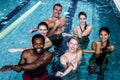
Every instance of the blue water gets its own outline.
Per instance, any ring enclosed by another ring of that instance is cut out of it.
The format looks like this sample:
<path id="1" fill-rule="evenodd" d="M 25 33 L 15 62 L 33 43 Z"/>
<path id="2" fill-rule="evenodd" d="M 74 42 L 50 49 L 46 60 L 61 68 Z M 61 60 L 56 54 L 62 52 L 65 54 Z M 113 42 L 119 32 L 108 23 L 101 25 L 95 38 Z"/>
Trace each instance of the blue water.
<path id="1" fill-rule="evenodd" d="M 115 45 L 115 49 L 113 53 L 111 55 L 109 59 L 108 70 L 106 70 L 105 75 L 105 80 L 119 80 L 120 72 L 119 74 L 120 68 L 120 52 L 119 54 L 120 48 L 120 38 L 119 34 L 120 28 L 120 24 L 119 24 L 115 14 L 114 15 L 113 9 L 108 2 L 106 2 L 103 0 L 100 3 L 99 0 L 75 0 L 77 1 L 71 0 L 51 0 L 51 2 L 48 1 L 50 0 L 43 0 L 43 3 L 31 14 L 25 19 L 11 32 L 7 35 L 4 39 L 0 40 L 0 63 L 0 67 L 4 66 L 5 65 L 17 64 L 20 58 L 21 53 L 20 52 L 14 53 L 13 54 L 8 52 L 8 49 L 11 48 L 19 48 L 30 47 L 30 38 L 35 34 L 30 34 L 28 33 L 31 28 L 37 27 L 37 24 L 47 18 L 51 17 L 52 15 L 52 8 L 55 3 L 59 3 L 63 5 L 63 11 L 61 15 L 62 16 L 67 18 L 67 22 L 65 30 L 65 32 L 73 33 L 72 32 L 73 27 L 78 25 L 79 24 L 78 19 L 78 13 L 81 11 L 83 11 L 87 13 L 87 23 L 92 25 L 93 27 L 92 34 L 91 32 L 90 38 L 90 42 L 88 46 L 88 49 L 92 48 L 91 47 L 91 43 L 99 39 L 98 35 L 98 31 L 101 26 L 107 26 L 110 28 L 111 34 L 110 40 L 111 44 Z M 89 59 L 90 59 L 91 55 L 91 54 L 84 53 L 83 60 L 83 61 L 80 66 L 81 72 L 80 71 L 81 77 L 80 75 L 80 80 L 97 80 L 96 75 L 94 74 L 90 76 L 88 76 L 87 68 Z M 22 80 L 22 74 L 23 72 L 18 73 L 14 71 L 9 71 L 2 73 L 0 71 L 0 80 Z M 24 7 L 20 12 L 13 17 L 17 18 L 25 12 L 31 7 L 37 3 L 37 0 L 31 0 L 29 4 Z M 3 15 L 4 13 L 4 17 L 16 7 L 17 5 L 15 4 L 12 8 L 10 7 L 6 10 L 10 10 L 5 13 L 2 12 Z M 64 52 L 64 47 L 65 46 L 61 47 L 61 52 Z M 0 1 L 0 2 L 4 2 L 0 6 L 1 7 L 5 5 L 4 1 Z M 11 24 L 14 20 L 14 19 L 9 21 Z M 10 4 L 12 2 L 10 1 L 6 4 Z M 22 0 L 17 3 L 20 4 L 18 3 L 23 1 Z M 0 16 L 1 18 L 3 17 L 1 16 Z"/>

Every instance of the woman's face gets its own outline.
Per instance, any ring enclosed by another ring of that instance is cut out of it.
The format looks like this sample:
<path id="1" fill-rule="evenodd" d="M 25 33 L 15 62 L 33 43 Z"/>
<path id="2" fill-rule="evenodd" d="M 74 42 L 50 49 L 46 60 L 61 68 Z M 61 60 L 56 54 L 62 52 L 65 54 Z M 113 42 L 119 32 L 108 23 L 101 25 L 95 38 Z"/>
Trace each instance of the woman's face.
<path id="1" fill-rule="evenodd" d="M 46 26 L 44 25 L 40 25 L 39 28 L 38 32 L 45 37 L 46 37 L 48 30 Z"/>
<path id="2" fill-rule="evenodd" d="M 105 31 L 103 30 L 101 31 L 99 37 L 100 35 L 100 39 L 102 42 L 106 42 L 108 39 L 110 35 Z"/>
<path id="3" fill-rule="evenodd" d="M 69 51 L 74 53 L 75 52 L 76 52 L 79 46 L 78 42 L 74 39 L 71 39 L 67 44 Z"/>
<path id="4" fill-rule="evenodd" d="M 84 15 L 80 15 L 79 20 L 81 25 L 85 25 L 86 23 L 86 16 Z"/>

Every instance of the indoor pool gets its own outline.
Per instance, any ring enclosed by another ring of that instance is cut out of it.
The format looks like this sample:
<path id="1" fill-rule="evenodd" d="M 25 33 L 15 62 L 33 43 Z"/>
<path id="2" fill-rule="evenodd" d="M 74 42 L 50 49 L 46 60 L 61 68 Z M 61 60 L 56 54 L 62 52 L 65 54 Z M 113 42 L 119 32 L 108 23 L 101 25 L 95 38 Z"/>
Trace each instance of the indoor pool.
<path id="1" fill-rule="evenodd" d="M 90 35 L 90 41 L 88 45 L 87 49 L 91 49 L 91 43 L 94 41 L 99 40 L 98 33 L 98 29 L 99 31 L 100 27 L 105 26 L 109 27 L 111 33 L 110 42 L 112 44 L 116 47 L 114 51 L 109 58 L 109 63 L 107 67 L 107 69 L 105 73 L 105 80 L 119 80 L 120 78 L 120 35 L 119 37 L 120 31 L 120 24 L 119 19 L 116 15 L 120 13 L 115 14 L 114 9 L 116 9 L 114 5 L 113 0 L 42 0 L 42 2 L 39 0 L 0 0 L 0 60 L 0 68 L 5 65 L 17 64 L 18 63 L 20 58 L 21 52 L 12 53 L 8 52 L 9 47 L 10 48 L 21 48 L 30 47 L 30 38 L 35 34 L 30 34 L 28 33 L 31 28 L 36 28 L 39 22 L 40 22 L 52 16 L 52 9 L 54 4 L 59 3 L 63 6 L 63 8 L 61 16 L 66 17 L 67 21 L 66 25 L 65 32 L 72 33 L 72 29 L 79 24 L 78 19 L 78 13 L 82 11 L 86 12 L 87 16 L 87 23 L 92 25 L 93 29 L 91 34 Z M 84 55 L 82 59 L 82 61 L 79 67 L 80 69 L 80 79 L 78 80 L 97 80 L 97 75 L 95 74 L 91 74 L 93 75 L 89 76 L 87 69 L 89 63 L 88 62 L 92 54 L 84 53 Z M 22 80 L 22 76 L 23 72 L 7 71 L 5 72 L 0 72 L 0 80 Z M 64 53 L 66 48 L 66 43 L 65 43 L 67 38 L 65 38 L 63 44 L 63 46 L 59 48 L 59 50 L 57 54 L 57 59 L 59 59 L 60 55 Z M 52 72 L 51 71 L 51 65 L 54 66 L 51 64 L 57 65 L 57 61 L 56 63 L 54 62 L 49 65 L 48 68 L 50 75 L 50 80 L 59 80 L 59 77 L 58 79 L 54 77 Z M 11 29 L 8 27 L 12 27 Z"/>

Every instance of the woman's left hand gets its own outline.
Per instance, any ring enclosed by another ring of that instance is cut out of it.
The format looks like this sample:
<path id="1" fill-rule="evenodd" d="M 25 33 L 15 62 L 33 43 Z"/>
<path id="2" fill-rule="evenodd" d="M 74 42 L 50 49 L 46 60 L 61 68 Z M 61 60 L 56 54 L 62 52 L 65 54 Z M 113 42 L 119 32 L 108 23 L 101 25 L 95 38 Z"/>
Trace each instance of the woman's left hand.
<path id="1" fill-rule="evenodd" d="M 70 63 L 73 65 L 73 70 L 77 69 L 78 64 L 76 60 L 74 60 Z"/>
<path id="2" fill-rule="evenodd" d="M 65 76 L 63 72 L 59 71 L 58 71 L 55 76 L 60 77 L 61 77 Z"/>

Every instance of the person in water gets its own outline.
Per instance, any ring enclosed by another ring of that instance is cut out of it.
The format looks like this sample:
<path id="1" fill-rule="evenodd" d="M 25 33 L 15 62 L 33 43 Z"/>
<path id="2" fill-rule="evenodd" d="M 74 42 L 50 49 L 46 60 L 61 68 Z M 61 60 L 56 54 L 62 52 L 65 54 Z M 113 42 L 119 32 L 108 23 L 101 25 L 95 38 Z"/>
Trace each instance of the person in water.
<path id="1" fill-rule="evenodd" d="M 48 37 L 46 36 L 48 32 L 48 26 L 46 22 L 40 22 L 38 25 L 37 31 L 38 29 L 39 34 L 43 35 L 45 39 L 45 43 L 44 48 L 47 49 L 51 47 L 52 45 L 52 43 Z M 13 52 L 24 51 L 26 49 L 30 49 L 28 48 L 11 48 L 10 47 L 9 52 Z"/>
<path id="2" fill-rule="evenodd" d="M 62 77 L 63 77 L 64 80 L 78 80 L 79 78 L 79 71 L 78 66 L 80 63 L 80 61 L 82 57 L 82 51 L 79 47 L 79 40 L 76 36 L 72 36 L 67 43 L 68 49 L 69 50 L 65 50 L 67 51 L 60 57 L 60 62 L 64 68 L 66 70 L 62 71 L 64 72 L 58 71 L 55 76 Z M 69 76 L 72 75 L 71 77 Z"/>
<path id="3" fill-rule="evenodd" d="M 23 76 L 23 80 L 48 80 L 48 73 L 46 69 L 47 66 L 50 62 L 52 58 L 52 53 L 51 53 L 44 49 L 44 45 L 45 39 L 41 34 L 37 34 L 32 37 L 32 42 L 33 48 L 31 49 L 27 49 L 22 52 L 21 58 L 18 65 L 9 65 L 3 66 L 0 70 L 1 71 L 3 72 L 9 70 L 13 70 L 18 72 L 23 70 L 24 72 Z"/>
<path id="4" fill-rule="evenodd" d="M 63 33 L 63 36 L 73 36 L 73 35 L 78 37 L 79 39 L 80 44 L 80 48 L 83 49 L 87 48 L 87 46 L 89 42 L 89 36 L 92 30 L 92 26 L 88 24 L 87 25 L 86 19 L 87 21 L 87 16 L 85 12 L 80 12 L 78 15 L 79 22 L 80 24 L 76 27 L 74 27 L 73 32 L 75 34 L 71 35 L 73 34 Z"/>
<path id="5" fill-rule="evenodd" d="M 95 71 L 98 66 L 99 68 L 99 72 L 97 72 L 101 75 L 104 75 L 104 73 L 106 69 L 108 63 L 108 59 L 111 53 L 114 49 L 114 46 L 112 44 L 111 45 L 109 41 L 110 33 L 109 29 L 106 27 L 102 27 L 101 29 L 100 27 L 99 33 L 100 41 L 97 41 L 93 42 L 92 46 L 92 50 L 83 50 L 83 52 L 93 52 L 93 54 L 89 62 L 89 66 L 88 67 L 89 74 L 93 74 Z M 103 78 L 101 79 L 103 80 Z"/>
<path id="6" fill-rule="evenodd" d="M 56 3 L 53 7 L 53 13 L 52 17 L 49 18 L 43 21 L 46 22 L 48 25 L 48 29 L 49 27 L 47 37 L 50 39 L 53 45 L 58 46 L 60 45 L 63 39 L 62 34 L 64 31 L 64 30 L 66 23 L 66 19 L 64 17 L 60 17 L 60 15 L 62 11 L 62 5 L 57 3 L 57 5 Z M 37 30 L 38 29 L 32 29 L 28 32 L 31 33 Z"/>

